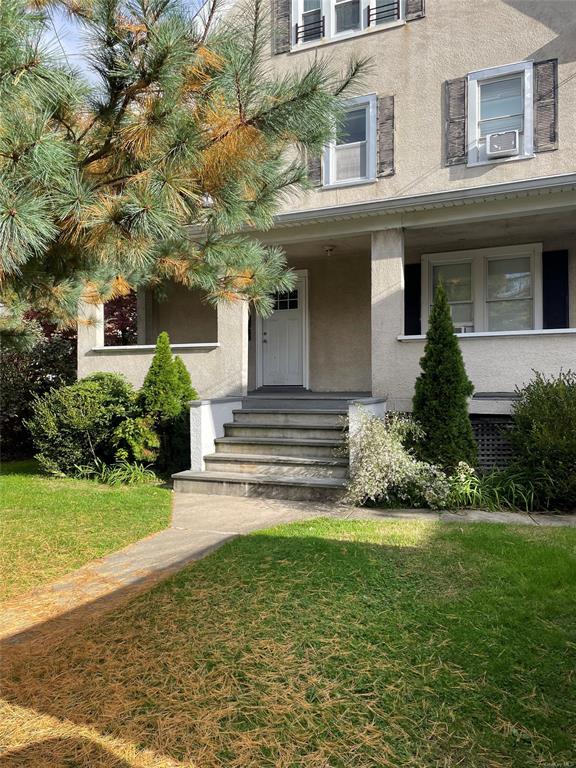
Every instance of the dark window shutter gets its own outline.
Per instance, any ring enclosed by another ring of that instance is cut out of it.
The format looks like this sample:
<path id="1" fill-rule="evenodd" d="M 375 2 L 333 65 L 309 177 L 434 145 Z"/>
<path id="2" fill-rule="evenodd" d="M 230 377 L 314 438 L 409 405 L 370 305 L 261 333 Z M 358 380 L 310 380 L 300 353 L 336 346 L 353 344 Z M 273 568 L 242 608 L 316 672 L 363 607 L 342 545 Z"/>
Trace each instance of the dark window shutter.
<path id="1" fill-rule="evenodd" d="M 405 264 L 404 271 L 405 282 L 404 297 L 404 311 L 405 335 L 420 335 L 421 331 L 421 263 L 415 263 L 413 264 Z"/>
<path id="2" fill-rule="evenodd" d="M 445 161 L 448 166 L 467 162 L 467 143 L 466 130 L 467 108 L 467 97 L 468 81 L 466 77 L 445 81 Z"/>
<path id="3" fill-rule="evenodd" d="M 552 59 L 534 63 L 534 152 L 542 152 L 556 150 L 558 146 L 558 59 Z"/>
<path id="4" fill-rule="evenodd" d="M 291 0 L 272 0 L 273 8 L 272 20 L 273 40 L 273 54 L 279 54 L 290 51 L 291 15 Z"/>
<path id="5" fill-rule="evenodd" d="M 307 162 L 308 176 L 309 181 L 315 186 L 320 186 L 322 182 L 321 157 L 308 154 Z"/>
<path id="6" fill-rule="evenodd" d="M 395 174 L 394 161 L 394 96 L 387 96 L 378 98 L 378 176 L 391 176 Z"/>
<path id="7" fill-rule="evenodd" d="M 543 301 L 543 329 L 549 329 L 569 328 L 569 295 L 568 250 L 543 252 L 542 261 Z"/>
<path id="8" fill-rule="evenodd" d="M 405 17 L 406 21 L 412 21 L 416 19 L 421 18 L 425 16 L 425 0 L 406 0 L 406 6 Z"/>

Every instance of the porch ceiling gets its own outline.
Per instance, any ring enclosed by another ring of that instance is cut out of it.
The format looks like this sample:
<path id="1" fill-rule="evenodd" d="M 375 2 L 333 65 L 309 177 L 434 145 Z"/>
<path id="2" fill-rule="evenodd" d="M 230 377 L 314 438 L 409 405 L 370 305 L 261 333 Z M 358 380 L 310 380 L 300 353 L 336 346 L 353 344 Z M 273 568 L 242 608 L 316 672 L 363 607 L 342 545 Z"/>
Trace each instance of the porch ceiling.
<path id="1" fill-rule="evenodd" d="M 576 246 L 576 212 L 570 210 L 507 218 L 415 229 L 405 228 L 406 258 L 410 260 L 427 252 L 497 246 L 514 243 L 541 242 L 551 249 L 556 241 L 566 242 L 571 240 Z M 371 234 L 367 233 L 344 237 L 336 235 L 330 236 L 330 224 L 325 224 L 326 234 L 325 238 L 306 241 L 279 243 L 284 250 L 289 260 L 300 259 L 351 257 L 371 253 Z"/>
<path id="2" fill-rule="evenodd" d="M 576 242 L 576 213 L 572 211 L 562 211 L 541 214 L 531 217 L 522 216 L 481 222 L 458 224 L 420 229 L 406 229 L 405 235 L 406 256 L 436 251 L 465 249 L 477 247 L 489 247 L 512 243 L 543 242 L 551 246 L 558 240 Z"/>

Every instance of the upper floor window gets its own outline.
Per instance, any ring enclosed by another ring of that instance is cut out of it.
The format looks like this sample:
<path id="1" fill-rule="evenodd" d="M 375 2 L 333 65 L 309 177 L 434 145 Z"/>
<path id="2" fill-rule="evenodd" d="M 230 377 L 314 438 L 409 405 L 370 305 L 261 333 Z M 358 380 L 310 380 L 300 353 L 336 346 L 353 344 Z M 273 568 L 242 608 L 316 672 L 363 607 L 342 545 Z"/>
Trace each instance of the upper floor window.
<path id="1" fill-rule="evenodd" d="M 436 288 L 441 281 L 445 289 L 456 333 L 487 332 L 507 332 L 540 329 L 543 323 L 542 306 L 542 244 L 516 246 L 424 255 L 422 261 L 422 316 L 424 333 Z"/>
<path id="2" fill-rule="evenodd" d="M 498 161 L 498 162 L 524 158 L 533 156 L 533 66 L 531 61 L 488 69 L 468 75 L 468 165 Z"/>
<path id="3" fill-rule="evenodd" d="M 348 103 L 348 108 L 340 125 L 335 138 L 327 147 L 324 154 L 324 185 L 350 184 L 376 179 L 376 99 L 374 95 L 352 99 Z"/>
<path id="4" fill-rule="evenodd" d="M 372 28 L 402 21 L 405 17 L 405 0 L 293 0 L 292 14 L 296 22 L 294 26 L 293 43 L 295 45 L 317 42 L 323 39 L 339 39 L 354 35 Z"/>

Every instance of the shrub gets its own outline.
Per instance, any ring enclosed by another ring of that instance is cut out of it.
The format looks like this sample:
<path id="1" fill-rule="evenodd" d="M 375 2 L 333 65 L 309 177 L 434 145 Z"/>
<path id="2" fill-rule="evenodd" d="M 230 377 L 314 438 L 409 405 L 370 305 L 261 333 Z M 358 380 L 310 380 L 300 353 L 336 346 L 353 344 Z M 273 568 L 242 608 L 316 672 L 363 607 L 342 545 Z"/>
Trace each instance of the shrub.
<path id="1" fill-rule="evenodd" d="M 388 415 L 383 420 L 364 414 L 360 417 L 358 429 L 347 439 L 351 460 L 351 478 L 344 501 L 353 504 L 377 503 L 389 506 L 403 506 L 444 508 L 450 504 L 450 483 L 441 469 L 416 458 L 407 444 L 412 440 L 421 438 L 421 430 L 411 419 L 397 415 Z"/>
<path id="2" fill-rule="evenodd" d="M 153 421 L 149 418 L 140 416 L 124 419 L 114 430 L 111 443 L 114 447 L 116 460 L 129 462 L 138 461 L 154 462 L 157 458 L 160 445 L 159 437 L 153 426 Z"/>
<path id="3" fill-rule="evenodd" d="M 530 477 L 534 487 L 535 499 L 538 508 L 576 509 L 576 372 L 568 371 L 549 378 L 536 371 L 532 381 L 522 389 L 517 390 L 519 397 L 513 408 L 513 426 L 509 436 L 514 452 L 513 469 Z"/>
<path id="4" fill-rule="evenodd" d="M 198 399 L 198 395 L 192 386 L 190 376 L 181 358 L 177 357 L 173 360 L 168 334 L 163 331 L 158 337 L 155 354 L 140 394 L 140 401 L 147 416 L 152 418 L 160 440 L 160 445 L 157 461 L 158 470 L 165 475 L 187 468 L 190 460 L 189 421 L 188 405 L 191 400 Z"/>
<path id="5" fill-rule="evenodd" d="M 154 357 L 145 378 L 140 394 L 143 411 L 154 419 L 157 424 L 178 416 L 182 410 L 182 406 L 180 394 L 182 385 L 178 377 L 178 372 L 174 364 L 168 334 L 163 331 L 158 337 Z"/>
<path id="6" fill-rule="evenodd" d="M 43 337 L 30 349 L 16 350 L 3 347 L 0 351 L 0 454 L 4 460 L 32 456 L 34 448 L 31 435 L 25 425 L 26 420 L 32 417 L 34 398 L 43 394 L 52 388 L 72 383 L 76 377 L 75 340 L 65 335 L 55 333 Z"/>
<path id="7" fill-rule="evenodd" d="M 473 394 L 473 386 L 466 374 L 461 352 L 454 329 L 444 288 L 441 283 L 437 288 L 432 309 L 424 354 L 420 361 L 422 372 L 416 382 L 413 403 L 413 417 L 421 426 L 423 434 L 418 440 L 417 453 L 420 459 L 438 465 L 447 470 L 453 470 L 461 461 L 474 466 L 477 458 L 477 450 L 468 413 L 468 398 Z"/>
<path id="8" fill-rule="evenodd" d="M 119 374 L 99 373 L 70 385 L 54 389 L 35 399 L 33 407 L 33 416 L 26 422 L 37 450 L 36 457 L 46 471 L 62 474 L 74 474 L 78 466 L 93 464 L 98 460 L 108 463 L 114 460 L 116 447 L 113 442 L 114 430 L 126 419 L 136 415 L 136 395 L 130 384 Z"/>

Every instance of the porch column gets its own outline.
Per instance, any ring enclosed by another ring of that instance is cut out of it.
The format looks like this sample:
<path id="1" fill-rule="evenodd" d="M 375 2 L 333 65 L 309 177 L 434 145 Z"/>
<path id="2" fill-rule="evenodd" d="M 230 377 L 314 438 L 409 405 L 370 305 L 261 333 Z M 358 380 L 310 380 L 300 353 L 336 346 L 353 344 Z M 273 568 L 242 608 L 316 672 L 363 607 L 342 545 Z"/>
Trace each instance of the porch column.
<path id="1" fill-rule="evenodd" d="M 388 397 L 393 408 L 397 397 L 402 394 L 399 367 L 400 345 L 396 338 L 404 333 L 404 234 L 401 228 L 373 232 L 371 244 L 371 343 L 372 397 Z"/>
<path id="2" fill-rule="evenodd" d="M 219 387 L 227 396 L 238 395 L 246 395 L 248 387 L 248 305 L 246 301 L 238 300 L 228 302 L 222 301 L 218 306 L 218 342 L 222 356 L 222 372 L 223 380 Z"/>
<path id="3" fill-rule="evenodd" d="M 77 371 L 79 379 L 93 371 L 90 369 L 85 369 L 85 358 L 91 351 L 95 347 L 99 347 L 104 346 L 104 308 L 103 304 L 96 305 L 80 302 L 78 309 L 77 350 Z"/>

